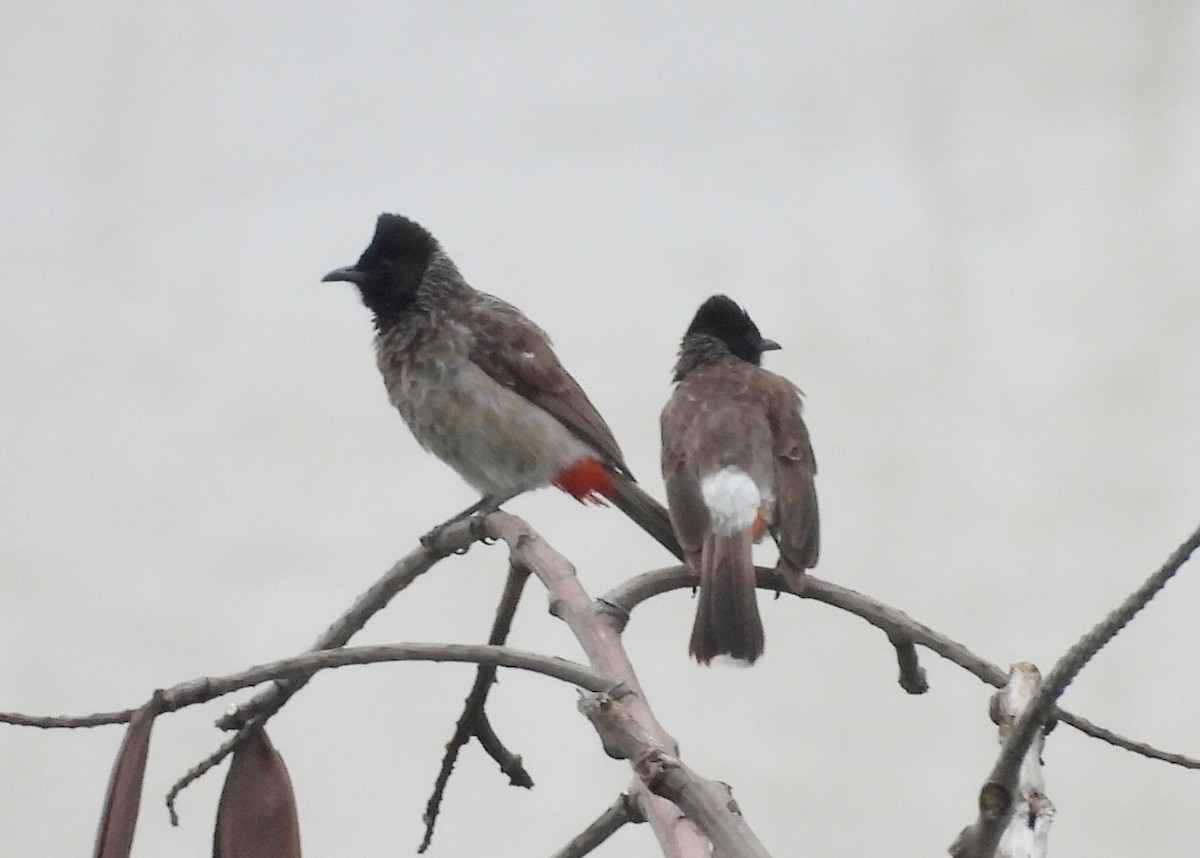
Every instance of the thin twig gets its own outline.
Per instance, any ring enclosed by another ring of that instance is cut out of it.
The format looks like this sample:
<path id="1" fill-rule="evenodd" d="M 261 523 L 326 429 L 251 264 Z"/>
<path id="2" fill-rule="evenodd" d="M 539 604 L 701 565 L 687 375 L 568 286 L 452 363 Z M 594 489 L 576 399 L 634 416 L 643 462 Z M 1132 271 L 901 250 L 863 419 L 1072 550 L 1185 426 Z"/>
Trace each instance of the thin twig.
<path id="1" fill-rule="evenodd" d="M 397 644 L 350 647 L 307 653 L 254 666 L 227 676 L 201 678 L 182 683 L 162 691 L 163 713 L 205 702 L 235 691 L 269 681 L 288 678 L 297 674 L 313 674 L 323 670 L 382 662 L 413 661 L 480 663 L 525 670 L 556 678 L 590 691 L 604 691 L 623 697 L 630 693 L 620 681 L 591 667 L 557 657 L 500 646 L 438 643 L 403 643 Z"/>
<path id="2" fill-rule="evenodd" d="M 139 709 L 131 708 L 111 712 L 97 713 L 81 716 L 49 716 L 29 715 L 20 713 L 0 712 L 0 723 L 46 729 L 76 729 L 127 723 Z"/>
<path id="3" fill-rule="evenodd" d="M 1072 713 L 1056 706 L 1053 718 L 1072 727 L 1089 736 L 1135 754 L 1190 769 L 1200 770 L 1200 760 L 1179 753 L 1164 751 L 1148 744 L 1127 738 L 1100 726 L 1081 716 Z"/>
<path id="4" fill-rule="evenodd" d="M 465 519 L 434 531 L 436 538 L 420 545 L 397 563 L 355 601 L 310 647 L 310 651 L 327 650 L 343 646 L 361 629 L 372 616 L 388 604 L 391 599 L 439 561 L 452 554 L 465 552 L 480 536 L 480 528 L 474 519 Z M 251 717 L 270 716 L 306 683 L 310 676 L 296 676 L 258 694 L 218 721 L 217 726 L 223 729 L 237 729 Z"/>
<path id="5" fill-rule="evenodd" d="M 174 783 L 165 796 L 165 801 L 171 825 L 179 826 L 179 816 L 176 809 L 176 801 L 181 792 L 221 762 L 228 755 L 249 739 L 250 735 L 258 729 L 258 723 L 252 719 L 225 741 L 213 752 L 189 769 Z"/>
<path id="6" fill-rule="evenodd" d="M 437 562 L 451 554 L 464 552 L 483 535 L 474 518 L 444 524 L 422 540 L 419 547 L 397 563 L 351 605 L 313 644 L 309 651 L 320 651 L 341 647 L 396 595 Z M 181 791 L 220 762 L 243 743 L 311 679 L 312 673 L 300 674 L 278 681 L 217 721 L 217 727 L 228 730 L 238 730 L 233 738 L 222 743 L 214 752 L 194 766 L 170 788 L 167 801 L 172 823 L 178 824 L 173 802 Z"/>
<path id="7" fill-rule="evenodd" d="M 511 786 L 531 789 L 534 785 L 532 778 L 524 767 L 522 757 L 508 750 L 496 734 L 486 711 L 482 711 L 476 716 L 475 735 L 485 752 L 496 761 L 502 771 L 509 779 Z"/>
<path id="8" fill-rule="evenodd" d="M 625 824 L 645 822 L 635 796 L 623 792 L 613 804 L 562 848 L 550 858 L 583 858 L 602 844 Z"/>
<path id="9" fill-rule="evenodd" d="M 454 733 L 447 744 L 439 772 L 422 818 L 425 825 L 425 832 L 416 852 L 424 853 L 430 845 L 440 810 L 442 798 L 460 751 L 473 736 L 477 736 L 486 752 L 495 759 L 514 785 L 531 788 L 534 783 L 522 764 L 520 756 L 511 753 L 497 737 L 485 715 L 485 703 L 496 676 L 496 667 L 492 665 L 479 665 L 473 685 L 466 699 L 463 711 L 456 724 Z M 503 645 L 507 639 L 523 588 L 529 574 L 527 570 L 511 564 L 510 569 L 488 640 L 490 645 Z"/>
<path id="10" fill-rule="evenodd" d="M 346 648 L 310 653 L 254 667 L 226 677 L 199 679 L 162 692 L 166 712 L 267 681 L 303 674 L 309 677 L 320 670 L 386 661 L 476 662 L 528 670 L 563 680 L 590 690 L 603 690 L 623 696 L 630 693 L 620 682 L 582 665 L 562 659 L 497 646 L 449 644 L 409 644 Z M 213 753 L 191 769 L 169 790 L 167 802 L 173 825 L 178 823 L 173 803 L 181 790 L 210 770 L 259 727 L 257 721 L 251 721 Z"/>

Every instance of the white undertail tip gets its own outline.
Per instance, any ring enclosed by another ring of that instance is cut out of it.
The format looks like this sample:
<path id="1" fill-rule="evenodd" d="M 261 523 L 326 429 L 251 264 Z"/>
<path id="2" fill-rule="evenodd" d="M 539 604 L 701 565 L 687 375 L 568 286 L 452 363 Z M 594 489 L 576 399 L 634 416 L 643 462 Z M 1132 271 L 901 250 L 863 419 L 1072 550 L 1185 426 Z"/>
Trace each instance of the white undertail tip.
<path id="1" fill-rule="evenodd" d="M 754 663 L 750 661 L 722 654 L 714 657 L 708 664 L 713 667 L 717 667 L 739 669 L 743 669 L 752 667 Z"/>
<path id="2" fill-rule="evenodd" d="M 705 504 L 709 509 L 714 533 L 725 536 L 732 535 L 750 528 L 756 520 L 762 501 L 759 489 L 748 475 L 738 467 L 728 466 L 705 477 L 701 483 L 701 492 Z"/>

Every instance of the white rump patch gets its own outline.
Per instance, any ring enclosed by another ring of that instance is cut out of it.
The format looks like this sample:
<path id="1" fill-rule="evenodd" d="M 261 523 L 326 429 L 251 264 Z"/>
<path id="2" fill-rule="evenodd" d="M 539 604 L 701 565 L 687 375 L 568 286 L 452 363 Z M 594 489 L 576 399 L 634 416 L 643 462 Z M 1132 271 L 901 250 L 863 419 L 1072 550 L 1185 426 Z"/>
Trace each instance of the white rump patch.
<path id="1" fill-rule="evenodd" d="M 753 525 L 763 501 L 756 485 L 744 471 L 733 466 L 728 466 L 704 478 L 701 484 L 701 491 L 704 502 L 710 512 L 714 533 L 727 536 L 744 531 Z"/>

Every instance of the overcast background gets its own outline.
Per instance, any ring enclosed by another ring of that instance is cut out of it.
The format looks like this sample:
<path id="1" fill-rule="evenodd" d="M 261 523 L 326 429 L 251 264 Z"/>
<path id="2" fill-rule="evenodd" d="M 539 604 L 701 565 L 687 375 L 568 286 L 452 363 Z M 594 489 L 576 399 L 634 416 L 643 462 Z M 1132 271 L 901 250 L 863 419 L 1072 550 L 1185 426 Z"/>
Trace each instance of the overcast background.
<path id="1" fill-rule="evenodd" d="M 0 255 L 5 273 L 0 335 L 0 710 L 78 714 L 139 704 L 154 688 L 289 655 L 303 648 L 430 526 L 474 500 L 453 472 L 419 449 L 387 402 L 372 359 L 370 318 L 350 285 L 319 283 L 325 271 L 357 260 L 381 210 L 404 212 L 431 228 L 474 286 L 509 298 L 553 334 L 560 355 L 611 423 L 636 474 L 659 497 L 657 421 L 679 337 L 700 301 L 716 291 L 734 295 L 784 349 L 766 360 L 804 389 L 819 466 L 824 550 L 817 574 L 886 601 L 1001 665 L 1028 659 L 1045 669 L 1164 559 L 1199 521 L 1200 10 L 1192 3 L 511 4 L 461 3 L 16 3 L 0 7 Z M 625 637 L 653 707 L 699 773 L 730 783 L 747 818 L 773 855 L 939 855 L 969 820 L 997 744 L 982 683 L 926 652 L 931 692 L 905 696 L 885 636 L 857 619 L 816 603 L 762 598 L 769 650 L 754 670 L 700 669 L 685 656 L 694 600 L 679 591 L 640 608 Z M 465 666 L 389 665 L 324 674 L 271 723 L 297 792 L 307 856 L 411 855 L 421 836 L 421 812 L 473 673 Z M 492 722 L 538 781 L 532 793 L 511 788 L 475 744 L 464 751 L 430 855 L 549 855 L 599 813 L 631 780 L 626 765 L 605 758 L 566 685 L 506 672 L 492 697 Z M 1145 760 L 1060 727 L 1045 752 L 1055 856 L 1196 855 L 1200 774 Z M 1171 750 L 1199 754 L 1198 569 L 1187 568 L 1069 689 L 1063 705 L 1113 729 Z M 0 826 L 7 855 L 86 855 L 121 728 L 51 732 L 0 726 Z M 155 730 L 136 854 L 207 856 L 223 767 L 180 797 L 181 828 L 167 826 L 163 792 L 224 737 L 211 727 L 222 701 L 162 718 Z M 499 546 L 439 565 L 371 623 L 357 641 L 484 641 L 507 564 Z M 549 490 L 511 504 L 576 564 L 593 595 L 670 558 L 615 511 L 589 509 Z M 578 659 L 579 649 L 532 588 L 511 643 Z M 650 830 L 625 829 L 601 855 L 658 855 Z"/>

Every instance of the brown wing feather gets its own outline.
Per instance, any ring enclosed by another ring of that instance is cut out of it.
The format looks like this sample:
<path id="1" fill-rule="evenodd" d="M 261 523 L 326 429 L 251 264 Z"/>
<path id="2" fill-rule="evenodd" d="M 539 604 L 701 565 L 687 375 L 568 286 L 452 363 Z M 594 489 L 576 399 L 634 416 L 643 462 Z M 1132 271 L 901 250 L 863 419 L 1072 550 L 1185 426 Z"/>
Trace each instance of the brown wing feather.
<path id="1" fill-rule="evenodd" d="M 609 427 L 576 381 L 560 363 L 546 334 L 515 307 L 492 296 L 480 292 L 479 299 L 466 309 L 467 317 L 464 321 L 475 337 L 470 359 L 496 382 L 518 393 L 556 418 L 574 434 L 598 452 L 620 473 L 629 474 L 623 455 Z"/>
<path id="2" fill-rule="evenodd" d="M 698 570 L 701 548 L 710 526 L 708 510 L 703 501 L 696 474 L 695 463 L 689 462 L 689 452 L 686 446 L 687 428 L 695 424 L 698 409 L 702 407 L 699 399 L 690 395 L 685 385 L 679 385 L 660 415 L 661 445 L 661 467 L 672 526 L 689 563 Z"/>
<path id="3" fill-rule="evenodd" d="M 664 454 L 664 480 L 670 517 L 675 534 L 689 562 L 698 562 L 704 539 L 709 529 L 709 513 L 703 502 L 698 483 L 692 473 L 685 466 L 681 457 L 669 463 Z"/>
<path id="4" fill-rule="evenodd" d="M 819 515 L 814 480 L 817 467 L 808 431 L 801 415 L 802 404 L 798 389 L 784 378 L 762 371 L 774 380 L 768 400 L 769 418 L 772 426 L 776 492 L 776 513 L 772 528 L 782 555 L 789 563 L 800 569 L 813 568 L 819 557 Z"/>

